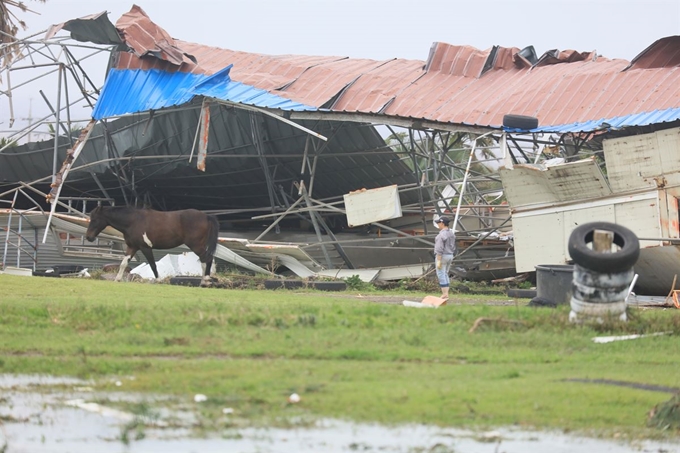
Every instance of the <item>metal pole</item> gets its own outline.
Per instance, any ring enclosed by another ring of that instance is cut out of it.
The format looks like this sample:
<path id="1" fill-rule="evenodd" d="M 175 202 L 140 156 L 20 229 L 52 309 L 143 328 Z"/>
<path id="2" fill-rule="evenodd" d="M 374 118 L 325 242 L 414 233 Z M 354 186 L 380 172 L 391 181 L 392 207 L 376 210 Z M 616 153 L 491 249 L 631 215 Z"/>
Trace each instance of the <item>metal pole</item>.
<path id="1" fill-rule="evenodd" d="M 67 157 L 61 176 L 61 180 L 58 185 L 53 182 L 53 186 L 49 194 L 47 194 L 47 200 L 52 204 L 45 228 L 45 232 L 43 236 L 43 243 L 45 243 L 49 231 L 52 218 L 55 212 L 61 190 L 66 180 L 69 171 L 84 147 L 96 122 L 93 118 L 81 132 L 81 134 L 76 143 L 71 156 Z M 26 186 L 32 189 L 32 187 Z"/>
<path id="2" fill-rule="evenodd" d="M 301 197 L 294 203 L 284 212 L 276 219 L 274 221 L 267 229 L 256 238 L 253 242 L 257 242 L 263 237 L 283 219 L 287 215 L 304 199 Z"/>
<path id="3" fill-rule="evenodd" d="M 482 138 L 490 134 L 492 132 L 489 132 L 478 137 L 474 140 L 466 168 L 466 169 L 461 188 L 459 192 L 459 196 L 458 205 L 456 211 L 453 225 L 455 230 L 459 217 L 460 206 L 461 206 L 470 169 L 472 158 L 474 155 L 476 149 L 477 141 Z"/>
<path id="4" fill-rule="evenodd" d="M 19 217 L 17 239 L 17 268 L 21 268 L 20 262 L 22 238 L 22 216 L 20 215 Z"/>
<path id="5" fill-rule="evenodd" d="M 58 156 L 58 140 L 59 136 L 60 116 L 61 93 L 62 77 L 62 67 L 61 63 L 59 67 L 58 78 L 58 82 L 57 99 L 55 117 L 56 121 L 54 129 L 54 145 L 53 164 L 53 168 L 52 183 L 54 184 L 56 181 L 57 168 Z"/>
<path id="6" fill-rule="evenodd" d="M 329 269 L 333 269 L 333 265 L 329 255 L 322 238 L 320 229 L 313 211 L 310 214 L 310 218 L 318 239 Z M 300 186 L 300 192 L 304 198 L 306 203 L 309 208 L 313 207 L 304 184 L 304 182 L 301 182 L 299 188 Z"/>
<path id="7" fill-rule="evenodd" d="M 15 192 L 13 200 L 10 209 L 7 229 L 6 234 L 5 245 L 3 254 L 2 267 L 4 270 L 6 267 L 6 262 L 7 254 L 9 243 L 9 237 L 11 226 L 12 215 L 14 211 L 14 208 L 18 193 L 19 192 Z"/>

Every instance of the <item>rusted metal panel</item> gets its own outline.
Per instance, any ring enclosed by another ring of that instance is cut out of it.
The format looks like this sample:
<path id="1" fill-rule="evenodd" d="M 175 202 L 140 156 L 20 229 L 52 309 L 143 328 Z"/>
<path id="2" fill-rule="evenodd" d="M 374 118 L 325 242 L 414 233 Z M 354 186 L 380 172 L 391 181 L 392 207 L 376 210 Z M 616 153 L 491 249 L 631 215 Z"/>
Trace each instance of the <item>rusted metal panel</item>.
<path id="1" fill-rule="evenodd" d="M 130 11 L 122 16 L 116 23 L 116 27 L 128 46 L 140 57 L 147 55 L 151 55 L 155 57 L 169 62 L 175 65 L 192 62 L 190 56 L 176 45 L 174 39 L 163 29 L 154 23 L 142 9 L 138 5 L 133 5 Z"/>
<path id="2" fill-rule="evenodd" d="M 304 104 L 319 107 L 332 105 L 332 111 L 360 113 L 382 113 L 393 116 L 457 124 L 500 127 L 504 115 L 510 113 L 538 117 L 540 125 L 571 125 L 668 109 L 677 109 L 680 103 L 680 36 L 663 38 L 645 50 L 631 63 L 621 59 L 611 60 L 591 53 L 572 50 L 546 52 L 533 67 L 520 57 L 517 48 L 494 47 L 484 50 L 435 42 L 427 61 L 377 61 L 331 56 L 267 55 L 233 51 L 175 40 L 149 19 L 139 7 L 133 7 L 117 24 L 126 42 L 137 54 L 119 59 L 119 67 L 133 68 L 148 67 L 152 55 L 157 55 L 165 65 L 196 73 L 212 74 L 233 63 L 232 79 Z"/>
<path id="3" fill-rule="evenodd" d="M 666 187 L 680 186 L 680 159 L 678 159 L 678 150 L 680 150 L 680 128 L 674 128 L 656 132 L 658 150 L 662 166 L 662 172 Z"/>
<path id="4" fill-rule="evenodd" d="M 334 105 L 334 110 L 345 111 L 355 111 L 360 110 L 364 112 L 377 113 L 385 109 L 389 104 L 395 100 L 402 89 L 405 81 L 415 81 L 423 75 L 423 62 L 416 60 L 394 59 L 374 69 L 363 74 L 347 89 Z"/>
<path id="5" fill-rule="evenodd" d="M 436 42 L 433 45 L 428 59 L 425 66 L 425 72 L 438 72 L 451 75 L 476 78 L 480 76 L 483 68 L 489 57 L 489 52 L 483 51 L 470 46 L 456 46 L 446 43 Z"/>
<path id="6" fill-rule="evenodd" d="M 666 67 L 680 66 L 680 36 L 671 36 L 665 38 L 659 39 L 642 52 L 635 57 L 631 62 L 630 69 L 646 69 Z"/>
<path id="7" fill-rule="evenodd" d="M 655 177 L 663 174 L 663 168 L 658 149 L 656 134 L 645 134 L 643 135 L 625 137 L 604 141 L 603 146 L 609 182 L 614 192 L 624 192 L 637 189 L 658 187 Z"/>
<path id="8" fill-rule="evenodd" d="M 680 187 L 673 187 L 675 188 L 666 189 L 659 191 L 659 200 L 660 222 L 661 231 L 663 237 L 676 238 L 680 238 Z"/>
<path id="9" fill-rule="evenodd" d="M 371 71 L 382 65 L 382 62 L 371 60 L 346 59 L 322 65 L 318 65 L 310 68 L 294 82 L 283 90 L 287 95 L 293 99 L 300 97 L 310 100 L 312 106 L 322 106 L 334 98 L 344 89 L 364 73 Z"/>
<path id="10" fill-rule="evenodd" d="M 591 159 L 585 159 L 580 161 L 552 166 L 532 165 L 515 165 L 513 170 L 504 168 L 499 171 L 505 189 L 504 193 L 511 207 L 516 208 L 523 206 L 597 198 L 609 196 L 612 192 L 596 162 Z"/>
<path id="11" fill-rule="evenodd" d="M 603 146 L 609 182 L 614 192 L 621 192 L 645 188 L 656 187 L 660 188 L 680 185 L 680 161 L 677 156 L 677 151 L 680 147 L 680 128 L 673 128 L 652 133 L 618 138 L 603 141 Z"/>

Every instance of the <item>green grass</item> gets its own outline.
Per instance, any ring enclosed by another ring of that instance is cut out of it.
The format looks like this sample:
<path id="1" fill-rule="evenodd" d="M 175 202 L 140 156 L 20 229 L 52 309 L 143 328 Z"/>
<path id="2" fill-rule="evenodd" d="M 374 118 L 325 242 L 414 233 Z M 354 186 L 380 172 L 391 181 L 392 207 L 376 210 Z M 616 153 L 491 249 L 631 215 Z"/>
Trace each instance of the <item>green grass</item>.
<path id="1" fill-rule="evenodd" d="M 648 412 L 657 404 L 671 398 L 670 394 L 618 386 L 572 382 L 566 379 L 605 379 L 680 388 L 680 363 L 676 337 L 680 330 L 680 310 L 631 310 L 629 323 L 609 322 L 602 325 L 573 325 L 568 322 L 568 307 L 535 310 L 520 303 L 515 306 L 495 306 L 479 303 L 457 303 L 455 296 L 446 306 L 433 310 L 374 303 L 320 292 L 207 289 L 154 284 L 118 283 L 97 280 L 28 278 L 0 275 L 0 373 L 44 373 L 92 378 L 135 376 L 118 389 L 107 379 L 99 379 L 101 389 L 171 394 L 183 399 L 202 392 L 210 397 L 204 408 L 206 420 L 219 418 L 222 407 L 233 407 L 252 423 L 269 423 L 291 415 L 326 416 L 387 423 L 411 422 L 466 427 L 513 425 L 645 437 L 660 436 L 659 432 L 645 427 Z M 604 344 L 592 343 L 593 336 L 653 332 L 674 332 L 670 335 Z M 468 332 L 478 317 L 519 321 L 482 323 L 473 333 Z M 292 406 L 285 401 L 292 391 L 302 395 L 302 403 Z M 404 296 L 415 301 L 424 294 Z"/>

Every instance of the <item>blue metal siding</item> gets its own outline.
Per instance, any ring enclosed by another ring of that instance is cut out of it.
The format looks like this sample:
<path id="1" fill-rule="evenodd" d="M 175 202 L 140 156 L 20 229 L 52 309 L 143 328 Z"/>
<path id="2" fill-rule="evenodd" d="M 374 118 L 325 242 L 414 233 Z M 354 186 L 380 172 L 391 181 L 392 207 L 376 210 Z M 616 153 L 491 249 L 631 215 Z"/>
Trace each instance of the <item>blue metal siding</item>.
<path id="1" fill-rule="evenodd" d="M 575 123 L 559 125 L 549 125 L 543 126 L 527 131 L 511 128 L 503 127 L 504 130 L 510 132 L 563 133 L 588 132 L 607 129 L 614 130 L 627 127 L 640 126 L 671 122 L 680 120 L 680 108 L 670 108 L 662 110 L 656 110 L 649 112 L 638 113 L 629 115 Z"/>
<path id="2" fill-rule="evenodd" d="M 145 70 L 130 70 L 112 69 L 108 75 L 100 96 L 94 108 L 93 118 L 99 120 L 103 118 L 160 109 L 184 104 L 190 101 L 196 96 L 204 96 L 258 107 L 273 108 L 284 110 L 316 110 L 315 107 L 305 105 L 232 80 L 229 76 L 230 66 L 210 76 L 180 72 L 171 73 L 157 69 Z"/>

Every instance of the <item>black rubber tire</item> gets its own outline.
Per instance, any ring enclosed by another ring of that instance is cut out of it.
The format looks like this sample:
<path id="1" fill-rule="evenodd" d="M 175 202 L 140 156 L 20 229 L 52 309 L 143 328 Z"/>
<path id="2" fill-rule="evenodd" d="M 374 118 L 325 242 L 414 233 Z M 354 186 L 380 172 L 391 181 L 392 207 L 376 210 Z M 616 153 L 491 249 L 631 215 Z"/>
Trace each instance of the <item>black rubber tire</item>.
<path id="1" fill-rule="evenodd" d="M 327 291 L 344 291 L 348 288 L 344 281 L 320 281 L 313 283 L 313 287 L 318 290 Z"/>
<path id="2" fill-rule="evenodd" d="M 572 231 L 568 243 L 568 251 L 574 263 L 584 268 L 595 272 L 606 273 L 616 273 L 626 271 L 632 268 L 639 258 L 640 252 L 639 240 L 634 232 L 620 225 L 607 222 L 591 222 L 579 226 Z M 611 253 L 598 253 L 587 246 L 593 239 L 594 230 L 605 230 L 614 232 L 613 243 L 619 246 L 621 250 Z"/>
<path id="3" fill-rule="evenodd" d="M 171 277 L 169 281 L 170 285 L 176 285 L 185 286 L 198 287 L 201 285 L 202 279 L 201 277 L 189 276 L 178 276 L 176 277 Z"/>
<path id="4" fill-rule="evenodd" d="M 537 128 L 539 123 L 537 118 L 528 116 L 510 114 L 506 114 L 503 118 L 503 126 L 508 128 L 515 129 L 528 130 Z"/>
<path id="5" fill-rule="evenodd" d="M 509 288 L 506 293 L 508 297 L 517 298 L 526 298 L 531 299 L 537 296 L 537 290 L 533 289 L 517 289 Z"/>
<path id="6" fill-rule="evenodd" d="M 303 288 L 306 284 L 301 280 L 265 280 L 264 285 L 265 289 L 294 289 Z"/>
<path id="7" fill-rule="evenodd" d="M 541 307 L 556 308 L 558 304 L 555 302 L 545 298 L 541 297 L 535 297 L 530 300 L 530 301 L 528 305 L 530 307 Z"/>
<path id="8" fill-rule="evenodd" d="M 347 287 L 345 281 L 315 281 L 307 282 L 300 280 L 265 280 L 264 285 L 266 289 L 297 289 L 306 287 L 326 291 L 344 291 Z"/>

